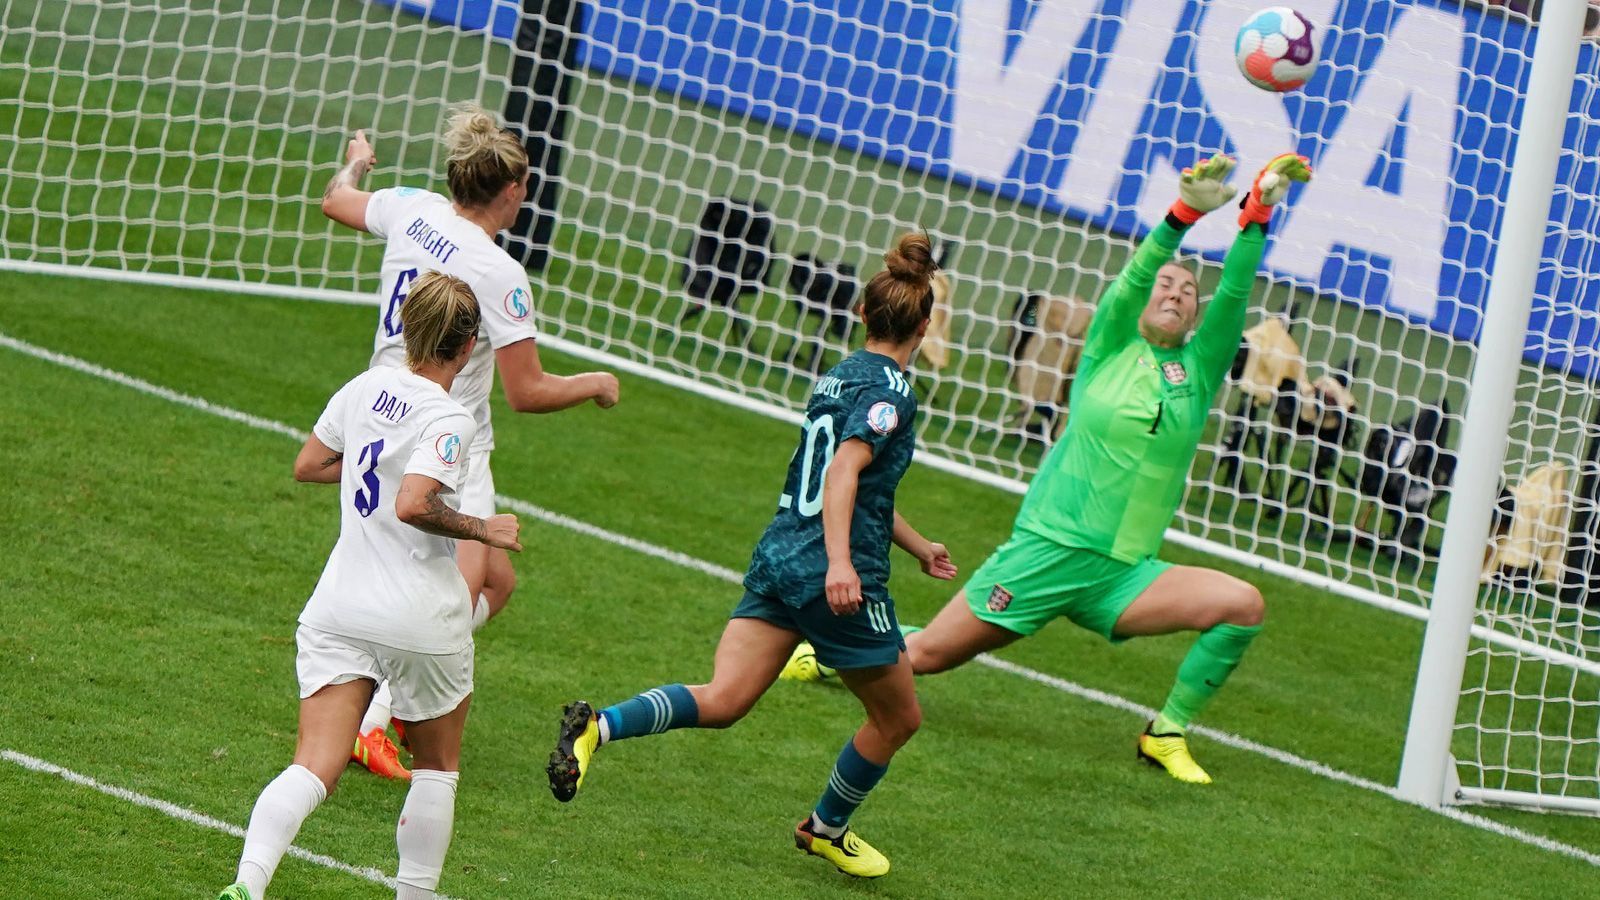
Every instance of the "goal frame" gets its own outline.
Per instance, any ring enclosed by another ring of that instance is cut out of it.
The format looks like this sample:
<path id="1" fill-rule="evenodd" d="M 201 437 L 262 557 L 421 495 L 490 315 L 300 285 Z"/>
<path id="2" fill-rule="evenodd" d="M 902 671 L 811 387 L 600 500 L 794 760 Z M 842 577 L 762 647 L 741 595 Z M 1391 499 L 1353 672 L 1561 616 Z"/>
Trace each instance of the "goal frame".
<path id="1" fill-rule="evenodd" d="M 1525 104 L 1510 168 L 1511 175 L 1462 429 L 1459 463 L 1443 533 L 1438 570 L 1430 600 L 1430 611 L 1419 661 L 1397 789 L 1400 798 L 1430 807 L 1474 802 L 1600 814 L 1600 800 L 1462 786 L 1451 747 L 1480 592 L 1479 573 L 1506 455 L 1522 352 L 1532 306 L 1571 93 L 1577 74 L 1586 0 L 1551 0 L 1545 3 L 1535 39 Z"/>

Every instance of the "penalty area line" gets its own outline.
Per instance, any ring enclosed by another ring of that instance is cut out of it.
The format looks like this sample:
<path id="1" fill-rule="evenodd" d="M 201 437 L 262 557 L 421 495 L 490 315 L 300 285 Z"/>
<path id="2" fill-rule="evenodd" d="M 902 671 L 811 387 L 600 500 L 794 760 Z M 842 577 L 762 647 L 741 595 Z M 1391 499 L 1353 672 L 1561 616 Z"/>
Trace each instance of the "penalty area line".
<path id="1" fill-rule="evenodd" d="M 107 796 L 159 812 L 171 818 L 204 828 L 221 832 L 242 840 L 246 830 L 233 824 L 179 805 L 101 781 L 41 759 L 10 749 L 0 750 L 0 758 L 30 771 L 58 777 L 70 783 L 89 788 Z M 356 866 L 323 854 L 310 851 L 292 844 L 287 851 L 287 855 L 321 867 L 348 874 L 393 890 L 398 887 L 395 880 L 376 868 Z"/>
<path id="2" fill-rule="evenodd" d="M 150 395 L 254 428 L 304 440 L 306 432 L 289 425 L 223 406 L 0 333 L 0 346 Z M 497 495 L 497 501 L 514 512 L 734 584 L 742 583 L 742 572 L 585 522 L 507 495 Z M 1256 754 L 1314 775 L 1407 803 L 1394 788 L 1229 732 L 1198 725 L 1189 730 L 1231 748 Z M 1157 711 L 1120 696 L 1089 687 L 983 653 L 975 660 L 986 667 L 1009 673 L 1078 698 L 1150 719 Z M 1418 805 L 1445 818 L 1600 867 L 1599 854 L 1456 808 Z"/>

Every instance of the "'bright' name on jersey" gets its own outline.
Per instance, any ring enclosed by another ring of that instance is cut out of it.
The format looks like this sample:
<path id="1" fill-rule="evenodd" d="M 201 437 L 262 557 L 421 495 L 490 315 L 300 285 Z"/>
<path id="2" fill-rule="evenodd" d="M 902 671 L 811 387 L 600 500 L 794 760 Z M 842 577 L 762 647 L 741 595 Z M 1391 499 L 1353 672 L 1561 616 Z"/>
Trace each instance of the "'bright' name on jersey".
<path id="1" fill-rule="evenodd" d="M 449 240 L 445 236 L 430 225 L 423 218 L 417 217 L 407 230 L 406 235 L 411 238 L 425 251 L 436 257 L 441 263 L 448 262 L 451 255 L 459 249 L 457 245 Z"/>

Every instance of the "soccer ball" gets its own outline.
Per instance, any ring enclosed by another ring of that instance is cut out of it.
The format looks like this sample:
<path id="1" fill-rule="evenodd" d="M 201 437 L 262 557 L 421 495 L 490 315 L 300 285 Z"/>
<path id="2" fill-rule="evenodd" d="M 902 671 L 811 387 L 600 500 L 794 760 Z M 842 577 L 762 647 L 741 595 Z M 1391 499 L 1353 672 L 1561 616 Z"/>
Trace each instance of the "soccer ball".
<path id="1" fill-rule="evenodd" d="M 1257 12 L 1244 23 L 1237 34 L 1235 49 L 1237 65 L 1245 78 L 1258 88 L 1275 92 L 1286 92 L 1301 88 L 1314 73 L 1319 57 L 1319 49 L 1314 26 L 1303 14 L 1286 7 L 1272 7 Z"/>

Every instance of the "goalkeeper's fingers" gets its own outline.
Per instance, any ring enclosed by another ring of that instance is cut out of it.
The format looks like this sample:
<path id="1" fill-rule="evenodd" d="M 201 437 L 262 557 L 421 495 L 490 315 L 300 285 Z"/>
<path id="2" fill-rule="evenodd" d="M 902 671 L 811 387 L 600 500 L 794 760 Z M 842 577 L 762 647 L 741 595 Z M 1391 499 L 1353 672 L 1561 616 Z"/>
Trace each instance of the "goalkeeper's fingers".
<path id="1" fill-rule="evenodd" d="M 1307 157 L 1296 154 L 1283 154 L 1273 159 L 1262 172 L 1264 176 L 1268 171 L 1281 174 L 1297 182 L 1305 183 L 1311 179 L 1313 171 Z"/>
<path id="2" fill-rule="evenodd" d="M 1216 181 L 1225 181 L 1238 163 L 1233 157 L 1223 154 L 1217 154 L 1207 161 L 1208 175 Z"/>
<path id="3" fill-rule="evenodd" d="M 1224 181 L 1234 168 L 1237 163 L 1234 159 L 1223 154 L 1218 154 L 1183 169 L 1180 176 L 1181 181 L 1185 184 L 1191 184 L 1196 181 Z"/>

